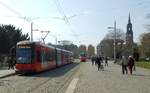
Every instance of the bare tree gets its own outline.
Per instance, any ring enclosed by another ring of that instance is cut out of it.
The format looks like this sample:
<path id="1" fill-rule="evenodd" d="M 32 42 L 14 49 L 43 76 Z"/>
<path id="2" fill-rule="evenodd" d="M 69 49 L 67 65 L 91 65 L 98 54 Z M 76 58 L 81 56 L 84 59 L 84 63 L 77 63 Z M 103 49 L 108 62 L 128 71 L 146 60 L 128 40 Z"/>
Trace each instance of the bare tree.
<path id="1" fill-rule="evenodd" d="M 116 31 L 116 39 L 126 40 L 125 39 L 125 33 L 122 31 L 124 30 L 118 29 Z M 115 35 L 114 31 L 111 31 L 107 33 L 105 37 L 105 39 L 114 39 Z"/>
<path id="2" fill-rule="evenodd" d="M 114 38 L 115 34 L 114 31 L 109 31 L 111 32 L 108 32 L 103 40 L 101 41 L 99 46 L 100 46 L 98 50 L 101 50 L 99 51 L 97 52 L 101 52 L 102 55 L 107 56 L 113 57 L 114 49 Z M 118 59 L 120 56 L 121 56 L 123 48 L 123 44 L 125 40 L 125 32 L 124 34 L 123 30 L 119 29 L 117 29 L 116 34 L 116 55 Z"/>
<path id="3" fill-rule="evenodd" d="M 148 57 L 150 57 L 150 33 L 145 33 L 140 36 L 143 38 L 140 39 L 141 45 L 141 50 L 139 51 L 143 52 L 144 55 Z"/>

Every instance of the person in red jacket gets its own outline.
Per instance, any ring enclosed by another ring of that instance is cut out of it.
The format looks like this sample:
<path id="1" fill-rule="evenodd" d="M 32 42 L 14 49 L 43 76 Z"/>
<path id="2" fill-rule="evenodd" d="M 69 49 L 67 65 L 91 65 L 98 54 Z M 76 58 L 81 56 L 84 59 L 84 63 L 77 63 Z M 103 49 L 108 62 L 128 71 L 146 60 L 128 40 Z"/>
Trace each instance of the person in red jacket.
<path id="1" fill-rule="evenodd" d="M 128 68 L 131 75 L 133 71 L 133 68 L 135 71 L 135 61 L 133 57 L 131 56 L 129 56 L 128 63 Z"/>

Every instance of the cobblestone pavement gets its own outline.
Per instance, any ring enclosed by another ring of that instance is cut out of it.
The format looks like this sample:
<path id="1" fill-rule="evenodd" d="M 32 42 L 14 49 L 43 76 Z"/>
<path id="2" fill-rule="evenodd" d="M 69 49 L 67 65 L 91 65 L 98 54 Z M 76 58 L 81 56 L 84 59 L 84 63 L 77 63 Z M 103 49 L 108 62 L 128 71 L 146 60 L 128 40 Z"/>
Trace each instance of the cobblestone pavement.
<path id="1" fill-rule="evenodd" d="M 14 74 L 15 74 L 15 70 L 11 70 L 13 69 L 9 70 L 0 70 L 0 79 L 5 77 L 10 76 Z"/>
<path id="2" fill-rule="evenodd" d="M 104 69 L 106 70 L 102 71 L 97 71 L 97 67 L 94 65 L 92 66 L 90 62 L 87 62 L 83 63 L 79 63 L 81 64 L 76 63 L 68 65 L 46 72 L 38 74 L 32 75 L 21 75 L 19 76 L 17 75 L 1 79 L 0 80 L 0 93 L 150 93 L 150 70 L 139 68 L 137 68 L 133 75 L 122 75 L 121 70 L 121 66 L 113 64 L 112 62 L 109 62 L 109 66 Z M 71 88 L 75 87 L 75 89 L 73 92 L 67 91 L 69 87 L 71 84 L 77 84 L 75 85 L 70 87 Z M 75 79 L 74 83 L 71 83 L 73 79 L 74 81 Z"/>
<path id="3" fill-rule="evenodd" d="M 11 76 L 6 78 L 0 79 L 0 93 L 59 93 L 67 83 L 73 76 L 76 71 L 77 73 L 77 71 L 79 67 L 78 63 L 73 63 L 53 70 L 45 72 L 39 74 L 31 75 L 23 75 L 17 76 L 19 75 Z"/>
<path id="4" fill-rule="evenodd" d="M 90 62 L 85 62 L 87 63 L 82 63 L 80 67 L 81 67 L 79 71 L 78 69 L 78 72 L 75 77 L 79 79 L 77 83 L 76 87 L 74 91 L 74 93 L 150 93 L 150 70 L 139 68 L 137 68 L 133 75 L 123 75 L 121 72 L 121 66 L 113 64 L 112 62 L 109 62 L 109 66 L 104 69 L 106 70 L 102 71 L 97 71 L 97 70 L 96 66 L 92 66 Z"/>

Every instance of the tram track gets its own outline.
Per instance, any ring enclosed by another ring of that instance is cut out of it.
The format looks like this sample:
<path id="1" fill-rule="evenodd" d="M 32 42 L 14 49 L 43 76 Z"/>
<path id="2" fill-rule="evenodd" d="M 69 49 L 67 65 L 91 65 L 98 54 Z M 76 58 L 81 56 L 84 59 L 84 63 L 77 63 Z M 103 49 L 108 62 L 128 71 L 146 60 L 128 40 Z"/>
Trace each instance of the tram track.
<path id="1" fill-rule="evenodd" d="M 76 75 L 80 69 L 81 65 L 79 65 L 72 74 L 73 75 L 70 75 L 69 79 L 66 79 L 65 83 L 64 81 L 64 86 L 60 88 L 57 92 L 58 93 L 65 93 L 65 91 L 68 86 L 72 80 Z"/>
<path id="2" fill-rule="evenodd" d="M 70 84 L 69 83 L 72 79 L 74 75 L 79 68 L 79 67 L 80 66 L 76 67 L 72 69 L 70 70 L 72 71 L 68 71 L 70 72 L 65 75 L 67 76 L 63 76 L 66 78 L 63 79 L 63 83 L 61 83 L 60 85 L 60 81 L 56 81 L 55 83 L 59 83 L 60 86 L 56 86 L 58 87 L 60 87 L 56 89 L 55 93 L 61 93 L 64 89 L 66 86 L 66 85 Z M 31 92 L 35 93 L 37 92 L 34 92 L 35 89 L 40 87 L 41 86 L 45 84 L 46 85 L 45 83 L 50 83 L 52 82 L 49 80 L 52 80 L 52 77 L 51 79 L 47 79 L 46 81 L 41 84 L 39 84 L 41 85 L 31 90 L 30 93 L 33 93 Z M 48 86 L 45 88 L 50 88 Z M 48 81 L 49 82 L 47 82 L 47 81 Z M 57 85 L 58 85 L 59 84 L 57 84 Z"/>
<path id="3" fill-rule="evenodd" d="M 14 75 L 10 77 L 4 78 L 2 79 L 4 83 L 3 82 L 3 86 L 0 86 L 0 90 L 4 90 L 5 91 L 0 91 L 0 93 L 21 93 L 19 92 L 24 93 L 48 93 L 45 91 L 50 91 L 50 93 L 52 92 L 53 93 L 62 93 L 60 92 L 67 83 L 68 82 L 70 81 L 73 76 L 76 71 L 77 71 L 78 67 L 74 66 L 76 64 L 71 64 L 73 65 L 69 65 L 62 67 L 60 67 L 60 68 L 45 72 L 37 74 L 30 75 L 18 74 Z M 68 68 L 70 67 L 71 68 L 70 71 Z M 68 69 L 68 70 L 67 72 L 66 69 Z M 62 74 L 63 73 L 65 74 Z"/>

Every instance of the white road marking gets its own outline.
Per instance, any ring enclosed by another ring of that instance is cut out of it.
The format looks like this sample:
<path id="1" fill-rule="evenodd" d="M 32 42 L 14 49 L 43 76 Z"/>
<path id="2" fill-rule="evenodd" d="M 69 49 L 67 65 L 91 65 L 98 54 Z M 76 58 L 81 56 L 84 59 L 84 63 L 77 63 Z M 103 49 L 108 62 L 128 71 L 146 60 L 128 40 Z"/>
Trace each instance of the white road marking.
<path id="1" fill-rule="evenodd" d="M 71 82 L 68 88 L 67 89 L 66 93 L 73 93 L 76 87 L 77 83 L 79 79 L 78 78 L 74 78 Z"/>

